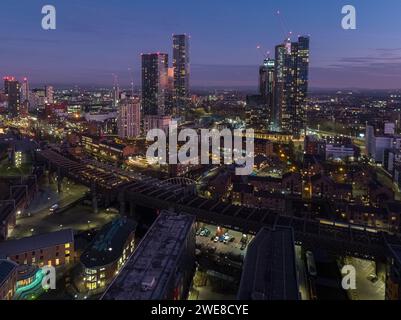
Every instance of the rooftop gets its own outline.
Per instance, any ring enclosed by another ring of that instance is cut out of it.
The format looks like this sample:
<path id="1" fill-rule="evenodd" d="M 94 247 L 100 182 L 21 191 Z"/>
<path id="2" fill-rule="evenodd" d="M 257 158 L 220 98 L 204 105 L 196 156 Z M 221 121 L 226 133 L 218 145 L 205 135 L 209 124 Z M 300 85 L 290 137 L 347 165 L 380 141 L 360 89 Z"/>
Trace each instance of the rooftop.
<path id="1" fill-rule="evenodd" d="M 162 298 L 170 279 L 174 274 L 178 260 L 186 242 L 185 240 L 189 233 L 196 218 L 189 215 L 178 215 L 164 211 L 159 216 L 117 277 L 108 288 L 102 299 L 107 300 L 157 300 Z"/>
<path id="2" fill-rule="evenodd" d="M 47 248 L 68 243 L 74 243 L 74 235 L 72 229 L 67 229 L 51 233 L 43 234 L 16 240 L 11 240 L 0 243 L 0 255 L 8 256 L 37 250 L 40 249 Z"/>
<path id="3" fill-rule="evenodd" d="M 0 260 L 0 285 L 2 285 L 4 281 L 8 278 L 11 272 L 16 269 L 18 265 L 15 263 L 11 261 L 7 260 Z"/>
<path id="4" fill-rule="evenodd" d="M 299 296 L 297 275 L 295 261 L 295 254 L 293 232 L 291 228 L 279 227 L 274 230 L 263 228 L 257 235 L 254 240 L 250 243 L 245 262 L 238 297 L 239 300 L 298 300 Z"/>
<path id="5" fill-rule="evenodd" d="M 85 267 L 90 268 L 107 265 L 117 260 L 122 254 L 126 242 L 129 237 L 136 229 L 137 223 L 131 220 L 124 218 L 118 218 L 104 226 L 98 233 L 94 240 L 84 252 L 81 256 L 81 262 Z"/>

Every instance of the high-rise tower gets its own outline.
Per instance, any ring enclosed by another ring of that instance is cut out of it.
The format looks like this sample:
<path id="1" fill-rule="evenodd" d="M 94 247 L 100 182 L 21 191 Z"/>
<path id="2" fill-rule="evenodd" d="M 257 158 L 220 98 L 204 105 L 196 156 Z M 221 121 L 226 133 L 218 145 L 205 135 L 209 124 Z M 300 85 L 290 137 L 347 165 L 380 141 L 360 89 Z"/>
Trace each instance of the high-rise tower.
<path id="1" fill-rule="evenodd" d="M 21 111 L 21 86 L 19 82 L 13 77 L 5 77 L 4 80 L 4 87 L 5 85 L 4 91 L 8 98 L 8 106 L 11 116 L 15 117 L 20 115 Z"/>
<path id="2" fill-rule="evenodd" d="M 274 97 L 273 120 L 275 128 L 292 133 L 295 137 L 300 136 L 305 126 L 305 100 L 308 92 L 309 58 L 309 37 L 299 37 L 298 42 L 292 42 L 288 39 L 282 44 L 276 46 L 275 53 L 276 57 L 275 66 L 275 84 Z"/>
<path id="3" fill-rule="evenodd" d="M 121 101 L 119 106 L 118 113 L 117 121 L 118 129 L 118 134 L 120 138 L 137 138 L 140 134 L 141 119 L 140 114 L 140 102 L 139 98 L 133 98 Z"/>
<path id="4" fill-rule="evenodd" d="M 275 69 L 275 63 L 274 59 L 266 58 L 262 64 L 259 69 L 259 91 L 262 98 L 266 106 L 268 116 L 271 123 L 273 117 L 274 95 L 274 83 L 275 77 L 274 79 Z"/>
<path id="5" fill-rule="evenodd" d="M 145 116 L 165 115 L 166 98 L 168 83 L 168 55 L 164 53 L 153 53 L 151 54 L 142 54 L 142 100 L 143 112 Z"/>
<path id="6" fill-rule="evenodd" d="M 188 101 L 189 95 L 190 68 L 189 45 L 189 36 L 185 34 L 179 35 L 173 35 L 173 57 L 174 79 L 174 99 L 177 110 L 182 110 L 186 105 Z"/>

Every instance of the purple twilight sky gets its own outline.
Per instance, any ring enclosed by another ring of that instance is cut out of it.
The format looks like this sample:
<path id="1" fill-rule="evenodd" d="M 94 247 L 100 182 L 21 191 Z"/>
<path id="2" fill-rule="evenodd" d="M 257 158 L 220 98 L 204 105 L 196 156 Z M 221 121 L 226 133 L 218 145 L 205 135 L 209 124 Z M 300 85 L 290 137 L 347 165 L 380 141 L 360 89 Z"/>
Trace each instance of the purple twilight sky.
<path id="1" fill-rule="evenodd" d="M 32 84 L 74 85 L 98 85 L 111 86 L 113 82 L 112 73 L 118 74 L 121 87 L 129 85 L 129 67 L 135 71 L 135 84 L 140 85 L 140 53 L 158 51 L 172 53 L 172 33 L 186 33 L 191 35 L 191 84 L 195 87 L 226 87 L 257 86 L 258 66 L 263 59 L 263 52 L 273 51 L 274 46 L 283 40 L 290 29 L 295 37 L 299 34 L 311 35 L 311 88 L 363 88 L 388 89 L 401 88 L 401 2 L 397 0 L 376 1 L 351 0 L 357 11 L 357 30 L 345 30 L 341 28 L 341 8 L 349 2 L 337 0 L 324 1 L 320 0 L 212 0 L 174 0 L 168 1 L 124 0 L 50 0 L 45 2 L 36 0 L 4 0 L 1 5 L 0 16 L 0 76 L 13 75 L 19 78 L 28 76 Z M 41 7 L 46 4 L 53 4 L 57 10 L 57 30 L 44 32 L 41 27 Z M 281 20 L 277 15 L 277 9 L 281 12 Z M 255 49 L 260 44 L 262 50 Z"/>

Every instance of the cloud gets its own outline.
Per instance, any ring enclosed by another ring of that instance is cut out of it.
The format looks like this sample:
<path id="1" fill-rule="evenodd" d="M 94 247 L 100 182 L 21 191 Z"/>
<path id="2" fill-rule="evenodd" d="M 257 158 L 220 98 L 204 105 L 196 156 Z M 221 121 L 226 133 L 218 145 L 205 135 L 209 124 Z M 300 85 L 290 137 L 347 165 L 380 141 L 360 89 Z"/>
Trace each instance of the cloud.
<path id="1" fill-rule="evenodd" d="M 47 39 L 32 37 L 22 37 L 24 38 L 16 37 L 0 37 L 0 43 L 4 44 L 9 43 L 15 43 L 23 45 L 23 44 L 30 43 L 36 44 L 40 43 L 45 44 L 56 44 L 60 42 L 59 40 L 55 39 Z"/>

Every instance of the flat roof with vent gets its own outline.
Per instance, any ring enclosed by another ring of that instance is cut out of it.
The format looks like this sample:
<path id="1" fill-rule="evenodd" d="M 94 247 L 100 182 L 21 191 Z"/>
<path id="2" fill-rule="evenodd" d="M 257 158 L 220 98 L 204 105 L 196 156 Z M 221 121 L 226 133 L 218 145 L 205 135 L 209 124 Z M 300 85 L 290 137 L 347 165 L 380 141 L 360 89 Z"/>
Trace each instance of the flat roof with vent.
<path id="1" fill-rule="evenodd" d="M 119 274 L 106 291 L 102 298 L 104 300 L 156 300 L 163 299 L 168 284 L 170 279 L 174 274 L 178 261 L 185 246 L 187 237 L 195 220 L 195 216 L 180 214 L 179 215 L 167 211 L 163 211 L 151 227 L 133 254 L 122 269 Z"/>

